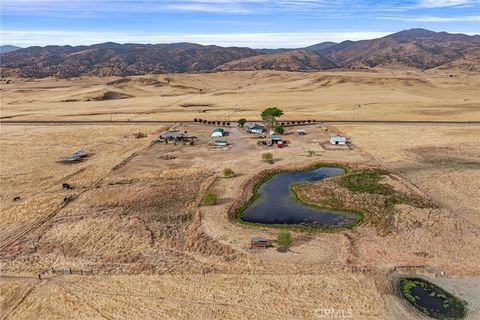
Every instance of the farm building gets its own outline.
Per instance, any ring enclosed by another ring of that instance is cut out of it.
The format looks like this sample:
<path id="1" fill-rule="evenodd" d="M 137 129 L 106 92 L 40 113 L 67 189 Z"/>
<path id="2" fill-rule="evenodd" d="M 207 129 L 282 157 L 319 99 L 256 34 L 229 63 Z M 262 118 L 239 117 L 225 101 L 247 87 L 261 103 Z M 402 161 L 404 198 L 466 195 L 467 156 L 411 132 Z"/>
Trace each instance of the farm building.
<path id="1" fill-rule="evenodd" d="M 297 132 L 298 135 L 305 135 L 306 133 L 305 129 L 298 129 Z"/>
<path id="2" fill-rule="evenodd" d="M 71 155 L 63 157 L 60 158 L 60 161 L 65 162 L 73 162 L 78 161 L 87 156 L 88 154 L 86 150 L 84 149 L 80 149 L 76 151 Z"/>
<path id="3" fill-rule="evenodd" d="M 346 137 L 340 136 L 334 136 L 330 138 L 330 143 L 333 145 L 345 145 L 347 141 Z"/>
<path id="4" fill-rule="evenodd" d="M 228 145 L 228 141 L 226 140 L 216 140 L 214 143 L 215 146 L 226 146 Z"/>
<path id="5" fill-rule="evenodd" d="M 260 134 L 264 132 L 264 127 L 258 124 L 254 123 L 254 124 L 249 125 L 246 130 L 247 132 L 252 133 Z"/>
<path id="6" fill-rule="evenodd" d="M 184 134 L 182 132 L 176 131 L 169 131 L 162 135 L 162 137 L 165 139 L 170 140 L 182 140 L 184 138 Z"/>
<path id="7" fill-rule="evenodd" d="M 212 137 L 223 137 L 224 133 L 224 129 L 222 128 L 215 128 L 212 133 L 211 136 Z"/>
<path id="8" fill-rule="evenodd" d="M 274 144 L 283 143 L 283 140 L 281 136 L 279 135 L 271 135 L 271 140 L 273 145 Z"/>
<path id="9" fill-rule="evenodd" d="M 251 240 L 251 248 L 266 248 L 269 246 L 271 246 L 271 242 L 267 239 L 262 237 L 252 237 Z"/>

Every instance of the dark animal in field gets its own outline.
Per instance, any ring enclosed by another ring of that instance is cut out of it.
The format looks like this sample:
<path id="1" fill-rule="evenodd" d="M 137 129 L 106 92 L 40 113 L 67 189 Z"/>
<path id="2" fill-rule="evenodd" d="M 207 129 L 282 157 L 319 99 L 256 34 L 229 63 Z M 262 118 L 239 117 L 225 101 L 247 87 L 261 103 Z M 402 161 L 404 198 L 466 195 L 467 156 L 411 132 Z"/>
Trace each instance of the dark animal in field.
<path id="1" fill-rule="evenodd" d="M 16 197 L 14 197 L 13 201 L 16 202 L 14 201 L 19 201 L 20 199 L 19 195 L 18 197 L 17 195 Z"/>
<path id="2" fill-rule="evenodd" d="M 73 189 L 73 188 L 70 184 L 66 183 L 62 183 L 62 188 L 65 189 Z"/>

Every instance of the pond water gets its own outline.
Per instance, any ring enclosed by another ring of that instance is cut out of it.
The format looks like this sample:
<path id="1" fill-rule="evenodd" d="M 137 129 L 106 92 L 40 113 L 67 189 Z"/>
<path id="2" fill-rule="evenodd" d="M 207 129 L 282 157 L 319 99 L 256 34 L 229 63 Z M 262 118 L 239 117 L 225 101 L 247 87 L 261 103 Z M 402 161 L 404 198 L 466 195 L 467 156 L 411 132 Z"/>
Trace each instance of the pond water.
<path id="1" fill-rule="evenodd" d="M 242 221 L 265 224 L 275 224 L 302 225 L 312 227 L 349 227 L 355 225 L 362 217 L 354 212 L 338 211 L 330 211 L 311 206 L 297 200 L 291 188 L 291 184 L 305 183 L 318 181 L 329 177 L 341 175 L 345 172 L 343 168 L 321 167 L 313 170 L 300 172 L 282 172 L 275 175 L 270 179 L 263 183 L 258 189 L 259 197 L 239 215 Z"/>
<path id="2" fill-rule="evenodd" d="M 405 299 L 414 307 L 426 315 L 435 319 L 449 319 L 453 320 L 458 319 L 463 319 L 466 314 L 465 306 L 463 302 L 441 288 L 425 280 L 417 278 L 404 278 L 399 283 L 399 288 L 404 299 Z"/>

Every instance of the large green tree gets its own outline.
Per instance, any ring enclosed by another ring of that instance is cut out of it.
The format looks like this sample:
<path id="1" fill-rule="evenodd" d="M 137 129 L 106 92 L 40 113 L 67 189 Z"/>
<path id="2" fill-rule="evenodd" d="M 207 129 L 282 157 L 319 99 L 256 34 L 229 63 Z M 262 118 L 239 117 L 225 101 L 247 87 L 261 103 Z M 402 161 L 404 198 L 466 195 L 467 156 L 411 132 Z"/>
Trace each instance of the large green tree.
<path id="1" fill-rule="evenodd" d="M 272 107 L 265 109 L 261 114 L 262 119 L 265 123 L 265 126 L 267 130 L 268 131 L 270 131 L 279 125 L 277 121 L 276 118 L 280 117 L 284 114 L 282 110 L 278 108 L 274 107 Z"/>
<path id="2" fill-rule="evenodd" d="M 242 118 L 237 121 L 239 126 L 242 127 L 244 126 L 247 121 L 246 119 Z"/>

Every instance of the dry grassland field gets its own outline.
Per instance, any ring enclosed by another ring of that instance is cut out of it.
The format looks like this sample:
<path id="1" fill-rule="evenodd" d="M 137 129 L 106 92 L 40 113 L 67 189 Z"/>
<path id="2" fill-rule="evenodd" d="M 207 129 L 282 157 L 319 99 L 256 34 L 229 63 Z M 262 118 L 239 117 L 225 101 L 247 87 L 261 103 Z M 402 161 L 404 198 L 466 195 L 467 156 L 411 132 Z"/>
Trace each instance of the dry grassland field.
<path id="1" fill-rule="evenodd" d="M 420 275 L 468 302 L 467 319 L 480 319 L 480 124 L 318 123 L 302 127 L 286 127 L 283 137 L 288 142 L 285 148 L 258 145 L 260 138 L 235 125 L 225 127 L 230 147 L 212 148 L 210 134 L 215 126 L 193 123 L 194 118 L 213 120 L 260 119 L 260 111 L 274 105 L 286 113 L 281 119 L 480 121 L 480 77 L 473 74 L 380 70 L 365 72 L 336 72 L 292 73 L 271 71 L 152 75 L 122 78 L 14 79 L 1 87 L 1 192 L 0 199 L 1 319 L 330 319 L 324 310 L 342 311 L 345 319 L 416 319 L 421 317 L 397 297 L 392 280 L 405 275 Z M 292 229 L 293 243 L 287 252 L 276 251 L 277 228 L 239 223 L 234 212 L 250 198 L 255 181 L 273 169 L 302 169 L 319 163 L 345 166 L 352 170 L 384 170 L 381 183 L 402 199 L 387 207 L 388 196 L 349 192 L 337 177 L 303 185 L 297 193 L 306 201 L 321 204 L 341 198 L 344 206 L 363 209 L 366 218 L 357 228 L 326 232 Z M 186 143 L 153 143 L 160 133 L 173 129 L 198 137 L 193 145 Z M 103 120 L 129 120 L 133 123 L 72 124 L 66 123 L 5 123 L 14 120 Z M 58 160 L 83 147 L 89 155 L 80 162 L 65 164 Z M 257 236 L 272 239 L 274 248 L 250 249 L 250 238 Z M 328 146 L 331 135 L 344 134 L 351 143 L 348 147 Z M 218 195 L 217 205 L 204 206 L 201 199 L 208 190 Z M 261 161 L 264 152 L 272 152 L 274 164 Z M 221 176 L 225 167 L 236 171 L 233 179 Z M 133 120 L 162 120 L 166 123 L 136 124 Z M 297 135 L 298 128 L 306 129 L 307 135 Z M 73 189 L 62 189 L 62 183 L 69 183 Z"/>

